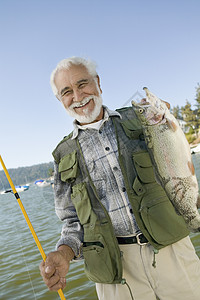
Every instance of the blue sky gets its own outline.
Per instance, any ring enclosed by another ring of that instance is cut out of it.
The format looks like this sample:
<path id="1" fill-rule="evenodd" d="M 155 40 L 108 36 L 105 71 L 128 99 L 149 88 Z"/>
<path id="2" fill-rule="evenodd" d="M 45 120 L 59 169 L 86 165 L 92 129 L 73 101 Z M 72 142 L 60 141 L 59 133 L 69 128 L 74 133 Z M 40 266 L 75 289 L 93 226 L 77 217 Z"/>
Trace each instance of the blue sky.
<path id="1" fill-rule="evenodd" d="M 60 140 L 72 130 L 72 120 L 52 93 L 49 82 L 50 73 L 61 59 L 71 56 L 82 56 L 90 58 L 97 62 L 103 93 L 104 104 L 112 109 L 119 108 L 137 91 L 144 96 L 142 88 L 146 86 L 161 98 L 170 102 L 172 106 L 184 106 L 187 99 L 191 104 L 195 104 L 195 88 L 200 80 L 200 20 L 199 16 L 200 0 L 179 0 L 169 1 L 146 0 L 142 1 L 128 0 L 83 0 L 56 0 L 0 0 L 0 31 L 1 41 L 0 72 L 1 102 L 0 109 L 0 153 L 7 167 L 14 168 L 52 161 L 51 152 Z"/>

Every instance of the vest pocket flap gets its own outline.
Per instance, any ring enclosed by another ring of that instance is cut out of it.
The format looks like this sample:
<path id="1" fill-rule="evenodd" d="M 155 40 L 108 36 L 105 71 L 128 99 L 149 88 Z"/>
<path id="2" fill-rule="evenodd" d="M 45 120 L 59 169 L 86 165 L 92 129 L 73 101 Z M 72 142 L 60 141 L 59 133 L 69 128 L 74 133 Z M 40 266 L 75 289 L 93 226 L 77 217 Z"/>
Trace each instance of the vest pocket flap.
<path id="1" fill-rule="evenodd" d="M 152 165 L 150 157 L 148 152 L 142 152 L 138 153 L 135 153 L 133 154 L 133 158 L 134 162 L 138 164 L 139 166 L 144 167 L 151 167 Z"/>
<path id="2" fill-rule="evenodd" d="M 71 178 L 76 178 L 78 164 L 77 159 L 77 155 L 76 151 L 73 151 L 73 152 L 64 156 L 61 160 L 59 164 L 59 171 L 61 174 L 61 179 L 62 181 L 66 181 Z"/>
<path id="3" fill-rule="evenodd" d="M 141 135 L 143 131 L 142 130 L 141 125 L 138 119 L 132 119 L 130 120 L 126 120 L 121 122 L 121 124 L 127 136 L 132 139 L 138 139 L 140 135 Z"/>
<path id="4" fill-rule="evenodd" d="M 144 183 L 150 183 L 155 182 L 155 177 L 153 168 L 148 152 L 141 152 L 139 153 L 134 153 L 133 155 L 133 159 L 136 170 L 138 174 L 139 179 Z"/>
<path id="5" fill-rule="evenodd" d="M 122 126 L 125 126 L 127 129 L 132 130 L 136 130 L 141 129 L 141 125 L 140 121 L 136 118 L 127 120 L 121 122 Z"/>

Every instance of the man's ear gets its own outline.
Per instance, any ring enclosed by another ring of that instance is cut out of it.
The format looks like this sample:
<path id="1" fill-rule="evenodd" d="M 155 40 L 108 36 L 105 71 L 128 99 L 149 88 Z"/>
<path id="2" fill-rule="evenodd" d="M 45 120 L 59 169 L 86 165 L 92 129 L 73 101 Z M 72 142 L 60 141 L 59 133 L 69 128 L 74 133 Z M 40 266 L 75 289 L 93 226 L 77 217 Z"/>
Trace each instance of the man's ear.
<path id="1" fill-rule="evenodd" d="M 97 83 L 102 94 L 102 90 L 100 84 L 100 79 L 98 75 L 96 75 L 97 79 Z"/>

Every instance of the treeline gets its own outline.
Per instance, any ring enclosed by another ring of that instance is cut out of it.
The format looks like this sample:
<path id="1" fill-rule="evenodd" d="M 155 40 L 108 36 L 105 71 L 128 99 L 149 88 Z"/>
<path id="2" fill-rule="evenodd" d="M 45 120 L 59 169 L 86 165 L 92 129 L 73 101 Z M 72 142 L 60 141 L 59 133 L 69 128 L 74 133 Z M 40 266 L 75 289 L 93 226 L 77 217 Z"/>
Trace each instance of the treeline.
<path id="1" fill-rule="evenodd" d="M 182 120 L 186 122 L 186 126 L 188 129 L 188 135 L 189 133 L 191 137 L 193 134 L 195 139 L 195 133 L 196 135 L 199 133 L 200 127 L 200 85 L 198 82 L 196 89 L 196 94 L 195 99 L 196 103 L 194 104 L 195 108 L 196 109 L 192 109 L 191 103 L 187 100 L 186 101 L 186 105 L 181 107 L 177 106 L 173 107 L 171 110 L 172 114 L 178 119 Z"/>
<path id="2" fill-rule="evenodd" d="M 32 183 L 38 179 L 45 179 L 52 175 L 53 169 L 53 162 L 48 162 L 50 163 L 44 163 L 36 165 L 25 167 L 21 167 L 13 169 L 8 169 L 8 171 L 12 180 L 15 186 L 16 185 L 24 185 L 28 183 Z M 4 171 L 0 171 L 0 191 L 3 190 L 10 188 L 10 186 L 6 177 Z"/>

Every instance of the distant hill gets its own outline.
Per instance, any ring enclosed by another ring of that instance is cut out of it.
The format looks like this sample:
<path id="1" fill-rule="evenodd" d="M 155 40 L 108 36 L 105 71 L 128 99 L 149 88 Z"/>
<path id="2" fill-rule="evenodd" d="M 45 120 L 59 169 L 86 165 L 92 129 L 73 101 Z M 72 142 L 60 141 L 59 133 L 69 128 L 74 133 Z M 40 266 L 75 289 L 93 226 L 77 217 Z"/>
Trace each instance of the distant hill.
<path id="1" fill-rule="evenodd" d="M 44 163 L 36 165 L 25 167 L 21 167 L 13 169 L 8 169 L 9 174 L 15 186 L 16 185 L 22 185 L 33 182 L 38 179 L 44 179 L 48 178 L 53 170 L 53 162 L 48 162 L 50 163 Z M 0 191 L 3 190 L 10 188 L 10 186 L 3 170 L 1 171 L 0 172 Z"/>

